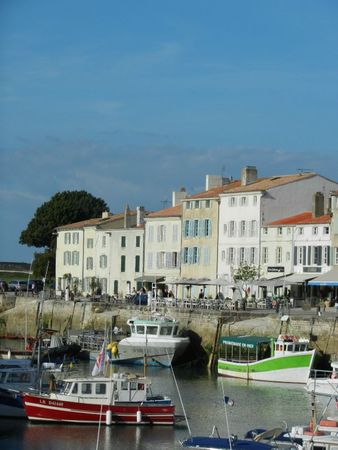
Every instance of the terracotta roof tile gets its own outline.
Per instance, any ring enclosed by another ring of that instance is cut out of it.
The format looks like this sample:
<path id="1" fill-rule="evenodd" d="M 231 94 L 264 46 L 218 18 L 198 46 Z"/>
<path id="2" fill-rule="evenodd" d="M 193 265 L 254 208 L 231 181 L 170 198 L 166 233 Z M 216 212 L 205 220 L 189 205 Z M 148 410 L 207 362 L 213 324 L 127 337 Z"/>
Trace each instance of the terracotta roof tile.
<path id="1" fill-rule="evenodd" d="M 181 217 L 182 213 L 182 205 L 180 204 L 173 207 L 171 207 L 157 211 L 148 214 L 146 218 L 150 218 L 173 217 Z"/>
<path id="2" fill-rule="evenodd" d="M 327 214 L 317 217 L 313 217 L 312 212 L 308 211 L 307 212 L 303 212 L 299 214 L 280 219 L 269 223 L 268 225 L 271 226 L 291 225 L 308 224 L 321 224 L 330 223 L 331 218 L 329 214 Z"/>
<path id="3" fill-rule="evenodd" d="M 211 198 L 215 198 L 219 197 L 219 195 L 237 187 L 240 186 L 240 182 L 241 181 L 237 180 L 224 185 L 215 187 L 203 192 L 189 196 L 184 200 L 197 199 Z"/>
<path id="4" fill-rule="evenodd" d="M 284 175 L 269 177 L 262 178 L 258 178 L 256 182 L 250 184 L 245 186 L 240 185 L 228 190 L 227 193 L 234 193 L 258 191 L 264 191 L 276 187 L 301 180 L 310 178 L 316 175 L 314 173 L 298 173 L 296 174 Z"/>
<path id="5" fill-rule="evenodd" d="M 97 218 L 89 219 L 61 226 L 56 228 L 58 231 L 62 231 L 70 229 L 77 229 L 86 227 L 91 226 L 108 225 L 106 224 L 112 223 L 118 220 L 120 220 L 124 217 L 124 213 L 120 213 L 116 214 L 110 215 L 106 218 L 101 218 L 103 217 Z M 134 211 L 130 211 L 129 214 L 131 216 L 136 214 L 136 212 Z"/>

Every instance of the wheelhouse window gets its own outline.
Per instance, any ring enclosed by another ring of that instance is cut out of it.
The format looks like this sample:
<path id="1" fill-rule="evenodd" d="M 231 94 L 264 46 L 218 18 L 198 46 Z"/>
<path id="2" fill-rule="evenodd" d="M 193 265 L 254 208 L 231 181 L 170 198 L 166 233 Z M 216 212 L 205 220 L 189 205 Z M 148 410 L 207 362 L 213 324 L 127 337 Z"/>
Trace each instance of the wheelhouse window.
<path id="1" fill-rule="evenodd" d="M 166 326 L 164 326 L 160 328 L 160 335 L 166 336 L 170 336 L 172 332 L 172 327 Z"/>
<path id="2" fill-rule="evenodd" d="M 137 334 L 141 334 L 141 335 L 145 334 L 145 326 L 143 325 L 137 325 L 136 328 L 136 332 Z"/>
<path id="3" fill-rule="evenodd" d="M 106 384 L 104 383 L 96 383 L 95 386 L 95 393 L 98 395 L 104 395 L 106 392 Z"/>
<path id="4" fill-rule="evenodd" d="M 81 388 L 81 393 L 83 394 L 87 394 L 87 395 L 92 393 L 92 387 L 91 383 L 82 383 Z"/>
<path id="5" fill-rule="evenodd" d="M 158 331 L 158 327 L 156 326 L 147 326 L 146 331 L 147 334 L 150 335 L 157 335 Z"/>

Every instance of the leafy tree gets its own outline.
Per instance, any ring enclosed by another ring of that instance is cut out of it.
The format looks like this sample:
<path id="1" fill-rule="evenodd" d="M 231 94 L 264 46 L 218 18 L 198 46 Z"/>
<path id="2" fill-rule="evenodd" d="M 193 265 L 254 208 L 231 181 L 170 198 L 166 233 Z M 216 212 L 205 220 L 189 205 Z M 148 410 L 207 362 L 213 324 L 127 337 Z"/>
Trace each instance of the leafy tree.
<path id="1" fill-rule="evenodd" d="M 258 274 L 258 270 L 256 266 L 248 264 L 241 264 L 238 268 L 233 270 L 232 275 L 237 288 L 238 288 L 241 293 L 241 296 L 247 299 L 249 292 L 249 284 L 256 278 Z"/>
<path id="2" fill-rule="evenodd" d="M 101 216 L 103 211 L 109 211 L 109 208 L 103 199 L 95 197 L 86 191 L 66 191 L 55 194 L 49 201 L 42 204 L 36 211 L 33 217 L 28 224 L 27 228 L 21 232 L 19 243 L 40 248 L 44 247 L 44 253 L 35 253 L 35 258 L 33 264 L 33 271 L 36 276 L 41 276 L 46 267 L 47 261 L 49 261 L 49 267 L 50 275 L 53 276 L 55 267 L 55 259 L 56 237 L 53 233 L 55 228 L 68 224 Z"/>

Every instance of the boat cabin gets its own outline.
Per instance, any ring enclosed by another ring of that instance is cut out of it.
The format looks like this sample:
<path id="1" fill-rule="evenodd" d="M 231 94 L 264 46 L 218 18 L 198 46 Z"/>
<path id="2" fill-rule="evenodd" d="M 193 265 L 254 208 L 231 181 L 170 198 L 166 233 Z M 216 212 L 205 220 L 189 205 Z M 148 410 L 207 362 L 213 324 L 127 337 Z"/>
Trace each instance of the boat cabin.
<path id="1" fill-rule="evenodd" d="M 178 323 L 172 320 L 162 318 L 160 319 L 145 320 L 135 319 L 130 319 L 127 323 L 130 327 L 131 335 L 134 337 L 142 337 L 146 336 L 150 338 L 153 337 L 178 337 Z"/>
<path id="2" fill-rule="evenodd" d="M 150 390 L 151 383 L 147 378 L 135 376 L 127 376 L 124 374 L 113 374 L 112 378 L 102 377 L 96 377 L 92 379 L 84 378 L 77 378 L 65 380 L 65 384 L 60 394 L 67 395 L 71 397 L 76 397 L 79 399 L 85 397 L 88 401 L 90 398 L 95 399 L 105 399 L 108 401 L 113 400 L 113 402 L 141 402 L 146 401 Z"/>
<path id="3" fill-rule="evenodd" d="M 280 335 L 276 340 L 270 337 L 250 336 L 230 336 L 222 337 L 220 341 L 220 357 L 228 361 L 236 362 L 240 363 L 257 361 L 272 357 L 284 356 L 289 354 L 293 354 L 299 352 L 304 352 L 308 350 L 308 340 L 299 338 L 294 336 L 286 336 Z"/>

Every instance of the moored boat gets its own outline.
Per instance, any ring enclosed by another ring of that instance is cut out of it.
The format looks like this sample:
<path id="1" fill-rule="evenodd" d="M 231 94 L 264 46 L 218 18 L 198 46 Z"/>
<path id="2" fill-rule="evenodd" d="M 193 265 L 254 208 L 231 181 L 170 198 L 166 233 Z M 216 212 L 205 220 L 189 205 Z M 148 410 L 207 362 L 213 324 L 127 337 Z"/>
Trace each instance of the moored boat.
<path id="1" fill-rule="evenodd" d="M 292 383 L 306 383 L 313 365 L 315 355 L 315 351 L 308 348 L 310 340 L 290 335 L 279 335 L 277 339 L 268 337 L 254 336 L 230 336 L 222 337 L 220 343 L 220 353 L 217 364 L 218 372 L 219 375 L 249 380 Z"/>
<path id="2" fill-rule="evenodd" d="M 169 367 L 175 364 L 187 348 L 190 342 L 189 337 L 181 337 L 179 334 L 179 323 L 174 319 L 154 313 L 150 318 L 144 319 L 137 318 L 129 319 L 127 322 L 130 328 L 130 336 L 121 340 L 118 344 L 118 354 L 112 356 L 111 363 L 139 364 L 143 366 L 145 356 L 147 359 L 147 365 L 155 365 Z"/>
<path id="3" fill-rule="evenodd" d="M 60 392 L 51 392 L 47 394 L 38 394 L 24 393 L 23 397 L 24 405 L 27 417 L 33 421 L 63 422 L 88 424 L 93 423 L 104 423 L 108 425 L 120 424 L 153 425 L 173 425 L 175 420 L 175 408 L 170 398 L 163 396 L 152 396 L 151 391 L 151 381 L 146 377 L 118 373 L 108 377 L 101 376 L 93 377 L 75 377 L 64 380 L 64 386 Z"/>
<path id="4" fill-rule="evenodd" d="M 333 361 L 335 362 L 331 362 L 332 371 L 328 372 L 314 371 L 315 375 L 314 377 L 308 379 L 305 389 L 308 393 L 314 392 L 315 394 L 329 396 L 335 395 L 338 396 L 338 361 Z"/>

